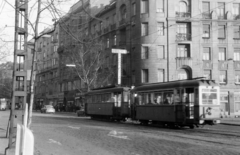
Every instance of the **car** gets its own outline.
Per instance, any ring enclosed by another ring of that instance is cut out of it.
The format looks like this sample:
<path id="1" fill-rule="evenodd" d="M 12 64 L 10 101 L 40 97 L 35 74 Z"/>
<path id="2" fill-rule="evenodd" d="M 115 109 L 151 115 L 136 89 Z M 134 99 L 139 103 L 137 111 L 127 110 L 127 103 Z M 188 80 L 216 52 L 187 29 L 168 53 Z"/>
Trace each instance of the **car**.
<path id="1" fill-rule="evenodd" d="M 79 110 L 77 110 L 76 113 L 78 117 L 83 116 L 85 116 L 85 110 L 83 109 Z"/>
<path id="2" fill-rule="evenodd" d="M 44 105 L 41 109 L 41 113 L 55 113 L 55 110 L 53 106 L 51 105 Z"/>

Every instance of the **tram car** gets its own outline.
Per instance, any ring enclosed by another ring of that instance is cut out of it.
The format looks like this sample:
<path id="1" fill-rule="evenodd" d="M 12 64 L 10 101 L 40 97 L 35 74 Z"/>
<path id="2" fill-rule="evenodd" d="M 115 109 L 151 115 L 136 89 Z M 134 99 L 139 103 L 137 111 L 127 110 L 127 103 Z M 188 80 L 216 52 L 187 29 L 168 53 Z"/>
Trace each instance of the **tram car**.
<path id="1" fill-rule="evenodd" d="M 91 116 L 92 119 L 103 119 L 116 120 L 120 121 L 130 117 L 130 88 L 126 87 L 107 87 L 109 88 L 96 89 L 86 93 L 86 98 L 85 111 L 86 115 Z"/>
<path id="2" fill-rule="evenodd" d="M 208 124 L 211 125 L 218 123 L 220 123 L 220 90 L 218 85 L 212 80 L 198 80 L 182 80 L 163 83 L 148 84 L 135 87 L 131 92 L 133 96 L 131 114 L 132 119 L 139 120 L 142 124 L 147 124 L 150 122 L 160 124 L 164 124 L 170 126 L 188 126 L 193 129 L 195 126 Z"/>

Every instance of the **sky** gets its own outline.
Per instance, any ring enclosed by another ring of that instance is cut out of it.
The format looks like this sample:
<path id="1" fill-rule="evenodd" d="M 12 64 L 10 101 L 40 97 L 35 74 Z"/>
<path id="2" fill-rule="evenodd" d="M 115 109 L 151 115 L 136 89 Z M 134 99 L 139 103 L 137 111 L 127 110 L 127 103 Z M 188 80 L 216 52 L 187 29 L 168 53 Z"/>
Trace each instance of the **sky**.
<path id="1" fill-rule="evenodd" d="M 4 50 L 8 52 L 9 56 L 4 60 L 0 59 L 0 63 L 2 63 L 6 61 L 13 61 L 13 46 L 14 36 L 15 16 L 15 10 L 14 8 L 15 4 L 15 0 L 0 0 L 0 46 L 5 45 L 4 48 L 0 48 L 0 50 Z M 57 9 L 61 10 L 61 14 L 63 15 L 67 13 L 72 5 L 79 1 L 77 0 L 54 0 L 55 5 Z M 42 14 L 41 16 L 39 28 L 39 32 L 43 31 L 43 29 L 53 25 L 53 21 L 52 20 L 53 18 L 48 10 L 45 10 Z M 29 0 L 29 6 L 28 4 L 29 11 L 29 13 L 31 9 L 31 12 L 29 16 L 30 22 L 34 23 L 36 17 L 36 13 L 37 7 L 33 4 L 38 0 Z M 33 30 L 29 27 L 29 39 L 31 39 Z M 45 2 L 50 0 L 41 0 Z M 44 6 L 41 7 L 44 8 Z M 45 4 L 44 2 L 43 5 Z"/>

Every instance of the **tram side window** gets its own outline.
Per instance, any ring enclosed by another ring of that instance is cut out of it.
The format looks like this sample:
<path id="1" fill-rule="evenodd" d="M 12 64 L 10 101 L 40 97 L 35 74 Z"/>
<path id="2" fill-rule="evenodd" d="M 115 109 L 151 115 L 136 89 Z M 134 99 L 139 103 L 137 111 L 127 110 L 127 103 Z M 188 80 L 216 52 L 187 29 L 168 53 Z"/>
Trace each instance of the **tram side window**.
<path id="1" fill-rule="evenodd" d="M 88 96 L 87 99 L 87 101 L 88 103 L 92 103 L 92 96 Z"/>
<path id="2" fill-rule="evenodd" d="M 161 92 L 155 92 L 154 95 L 154 103 L 156 104 L 160 104 L 158 105 L 163 104 L 162 97 L 163 99 L 162 94 Z"/>
<path id="3" fill-rule="evenodd" d="M 177 104 L 181 104 L 181 89 L 177 89 L 176 91 L 175 89 L 174 103 Z"/>
<path id="4" fill-rule="evenodd" d="M 117 107 L 121 107 L 122 98 L 122 94 L 120 93 L 114 93 L 114 97 L 116 98 L 115 103 L 116 108 Z"/>
<path id="5" fill-rule="evenodd" d="M 172 91 L 170 92 L 164 92 L 163 97 L 163 104 L 169 104 L 169 105 L 173 104 L 173 92 Z"/>

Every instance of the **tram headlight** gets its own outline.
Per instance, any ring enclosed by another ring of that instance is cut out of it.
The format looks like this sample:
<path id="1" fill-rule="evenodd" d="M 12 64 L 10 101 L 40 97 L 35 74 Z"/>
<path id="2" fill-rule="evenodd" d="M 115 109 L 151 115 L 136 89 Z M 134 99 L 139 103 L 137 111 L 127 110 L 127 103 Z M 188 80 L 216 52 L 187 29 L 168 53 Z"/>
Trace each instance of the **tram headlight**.
<path id="1" fill-rule="evenodd" d="M 134 97 L 137 97 L 137 94 L 135 92 Z"/>

